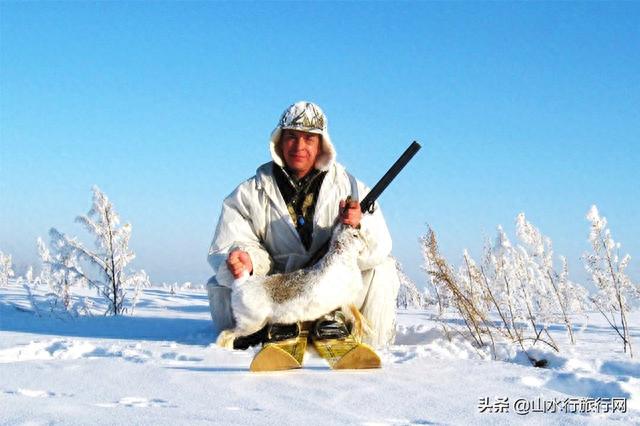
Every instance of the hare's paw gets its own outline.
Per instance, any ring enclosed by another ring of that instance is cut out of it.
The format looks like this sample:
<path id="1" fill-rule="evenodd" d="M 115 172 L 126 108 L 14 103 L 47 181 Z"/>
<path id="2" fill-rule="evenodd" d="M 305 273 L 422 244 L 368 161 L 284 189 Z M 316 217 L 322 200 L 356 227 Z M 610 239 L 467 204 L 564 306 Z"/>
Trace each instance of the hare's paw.
<path id="1" fill-rule="evenodd" d="M 233 331 L 234 330 L 225 330 L 220 333 L 220 334 L 217 339 L 216 344 L 220 347 L 228 349 L 233 349 L 233 343 L 235 339 L 236 335 Z"/>

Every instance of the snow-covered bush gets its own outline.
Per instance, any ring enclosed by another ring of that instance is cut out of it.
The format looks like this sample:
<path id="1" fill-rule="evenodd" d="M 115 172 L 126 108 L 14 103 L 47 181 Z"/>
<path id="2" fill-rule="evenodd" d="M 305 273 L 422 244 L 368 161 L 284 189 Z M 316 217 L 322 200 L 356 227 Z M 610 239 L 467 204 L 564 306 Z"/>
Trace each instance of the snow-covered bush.
<path id="1" fill-rule="evenodd" d="M 181 283 L 176 282 L 168 283 L 164 282 L 159 285 L 164 289 L 167 289 L 171 295 L 175 295 L 179 292 L 195 291 L 199 291 L 206 290 L 206 284 L 195 284 L 189 281 Z"/>
<path id="2" fill-rule="evenodd" d="M 498 226 L 498 235 L 486 268 L 494 271 L 494 277 L 493 288 L 498 300 L 502 301 L 508 308 L 503 312 L 507 313 L 511 326 L 510 331 L 517 342 L 522 345 L 526 342 L 531 342 L 533 346 L 539 342 L 545 343 L 557 351 L 558 347 L 551 336 L 548 329 L 550 318 L 551 305 L 548 291 L 536 264 L 531 259 L 525 248 L 519 245 L 513 246 L 503 229 Z"/>
<path id="3" fill-rule="evenodd" d="M 17 278 L 17 284 L 22 285 L 26 292 L 28 301 L 31 306 L 33 312 L 38 316 L 43 316 L 40 308 L 41 302 L 34 296 L 33 290 L 37 288 L 39 284 L 39 276 L 34 277 L 33 269 L 30 265 L 25 275 Z"/>
<path id="4" fill-rule="evenodd" d="M 614 241 L 608 228 L 606 218 L 600 216 L 597 208 L 594 204 L 587 214 L 587 218 L 591 224 L 589 239 L 592 247 L 592 251 L 583 255 L 586 269 L 599 291 L 592 300 L 597 308 L 622 340 L 625 353 L 629 351 L 630 356 L 634 357 L 629 333 L 628 313 L 632 306 L 640 300 L 640 291 L 631 281 L 625 271 L 631 258 L 628 254 L 621 258 L 619 254 L 620 244 Z M 619 317 L 619 324 L 616 317 Z"/>
<path id="5" fill-rule="evenodd" d="M 59 257 L 50 262 L 52 273 L 60 274 L 63 283 L 59 290 L 63 296 L 70 286 L 77 282 L 85 282 L 91 287 L 95 288 L 107 304 L 105 315 L 119 315 L 127 312 L 132 313 L 141 289 L 150 285 L 149 278 L 145 271 L 127 271 L 126 266 L 134 259 L 135 255 L 128 245 L 131 234 L 131 224 L 120 225 L 120 219 L 113 205 L 98 187 L 93 186 L 93 204 L 87 215 L 78 216 L 75 221 L 83 224 L 88 231 L 95 236 L 95 250 L 90 250 L 75 238 L 71 238 L 52 227 L 50 235 Z M 78 265 L 78 259 L 87 263 L 88 267 L 83 270 Z M 128 291 L 134 291 L 130 297 Z"/>
<path id="6" fill-rule="evenodd" d="M 454 270 L 440 253 L 435 233 L 429 228 L 427 234 L 420 239 L 423 258 L 425 262 L 423 268 L 427 273 L 437 298 L 439 317 L 446 335 L 450 338 L 449 328 L 453 328 L 457 331 L 472 339 L 476 347 L 483 347 L 491 342 L 492 352 L 495 357 L 495 347 L 492 324 L 481 304 L 476 303 L 468 291 L 469 285 L 456 274 Z M 446 323 L 446 313 L 449 307 L 454 307 L 456 311 L 462 318 L 466 332 L 458 330 L 453 326 L 448 327 Z"/>
<path id="7" fill-rule="evenodd" d="M 85 298 L 74 295 L 74 290 L 87 285 L 87 281 L 83 272 L 80 260 L 75 250 L 70 249 L 58 231 L 53 228 L 50 232 L 50 248 L 48 248 L 41 238 L 37 238 L 37 247 L 41 262 L 41 270 L 39 275 L 34 276 L 32 266 L 28 270 L 26 275 L 20 279 L 21 284 L 28 290 L 29 299 L 33 309 L 38 315 L 44 315 L 45 311 L 52 315 L 59 316 L 66 313 L 75 316 L 83 314 L 90 314 L 91 302 Z M 43 286 L 46 292 L 43 300 L 36 297 L 33 291 Z"/>
<path id="8" fill-rule="evenodd" d="M 456 272 L 439 252 L 435 233 L 430 229 L 421 240 L 426 271 L 437 295 L 441 325 L 449 337 L 451 330 L 470 339 L 476 348 L 480 349 L 489 347 L 496 358 L 496 344 L 500 341 L 512 342 L 519 345 L 534 366 L 546 366 L 546 361 L 536 359 L 528 354 L 527 349 L 539 342 L 544 342 L 557 350 L 555 343 L 541 336 L 545 329 L 536 323 L 536 318 L 532 312 L 530 295 L 517 275 L 520 266 L 515 263 L 514 252 L 505 233 L 499 227 L 496 242 L 492 245 L 487 246 L 484 258 L 486 263 L 479 267 L 465 250 L 464 263 Z M 445 315 L 451 306 L 462 320 L 462 326 L 457 326 L 454 318 L 449 318 Z M 501 320 L 497 322 L 491 320 L 490 313 L 494 308 Z"/>
<path id="9" fill-rule="evenodd" d="M 542 235 L 521 213 L 516 220 L 518 243 L 513 245 L 503 228 L 498 226 L 496 240 L 485 245 L 481 262 L 476 262 L 465 249 L 462 265 L 455 270 L 439 252 L 435 233 L 430 229 L 421 241 L 426 270 L 438 302 L 440 317 L 445 319 L 445 313 L 453 308 L 455 312 L 463 321 L 464 327 L 455 331 L 471 338 L 477 346 L 485 346 L 490 342 L 493 349 L 498 339 L 505 339 L 518 344 L 526 353 L 528 348 L 542 342 L 557 351 L 558 347 L 549 330 L 552 323 L 564 323 L 571 343 L 575 342 L 572 319 L 575 314 L 585 314 L 588 299 L 586 289 L 569 281 L 566 259 L 560 258 L 562 267 L 559 273 L 554 267 L 552 244 L 550 239 Z M 490 321 L 491 315 L 497 315 L 498 321 Z M 533 365 L 541 365 L 539 361 L 531 358 Z"/>
<path id="10" fill-rule="evenodd" d="M 421 308 L 425 305 L 424 296 L 418 289 L 416 285 L 405 273 L 400 262 L 396 258 L 395 264 L 400 283 L 400 287 L 398 293 L 396 301 L 396 307 L 401 308 Z"/>
<path id="11" fill-rule="evenodd" d="M 14 272 L 12 268 L 12 259 L 11 255 L 6 255 L 0 250 L 0 287 L 7 286 L 9 278 L 14 277 Z"/>
<path id="12" fill-rule="evenodd" d="M 526 220 L 524 213 L 519 213 L 516 222 L 516 232 L 521 245 L 521 267 L 527 271 L 534 289 L 534 302 L 542 320 L 546 323 L 553 322 L 560 322 L 565 324 L 571 343 L 575 343 L 571 314 L 584 314 L 587 308 L 588 295 L 585 288 L 572 282 L 568 279 L 568 265 L 565 257 L 560 257 L 562 268 L 560 273 L 554 268 L 552 242 L 548 237 L 543 236 L 537 228 Z"/>

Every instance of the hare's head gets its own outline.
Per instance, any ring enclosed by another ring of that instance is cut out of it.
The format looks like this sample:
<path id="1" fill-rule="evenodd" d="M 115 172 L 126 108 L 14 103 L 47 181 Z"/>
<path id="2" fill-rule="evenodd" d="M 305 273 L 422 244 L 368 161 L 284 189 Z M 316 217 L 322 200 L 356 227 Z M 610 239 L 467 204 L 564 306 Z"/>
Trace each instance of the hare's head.
<path id="1" fill-rule="evenodd" d="M 358 255 L 366 247 L 360 229 L 357 229 L 348 225 L 340 224 L 334 228 L 330 250 L 338 254 L 347 254 Z"/>

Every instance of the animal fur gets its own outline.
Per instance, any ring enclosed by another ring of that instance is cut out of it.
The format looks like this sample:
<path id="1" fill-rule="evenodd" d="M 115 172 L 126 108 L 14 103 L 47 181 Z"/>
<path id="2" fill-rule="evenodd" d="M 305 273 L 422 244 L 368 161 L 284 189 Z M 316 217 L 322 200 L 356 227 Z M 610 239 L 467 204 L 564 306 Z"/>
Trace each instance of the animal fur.
<path id="1" fill-rule="evenodd" d="M 355 338 L 358 342 L 362 342 L 362 337 L 367 334 L 371 333 L 371 329 L 366 319 L 359 310 L 353 303 L 348 306 L 349 310 L 348 315 L 350 314 L 353 319 L 353 325 L 351 333 Z"/>
<path id="2" fill-rule="evenodd" d="M 231 304 L 236 324 L 235 328 L 223 331 L 218 338 L 218 345 L 231 348 L 236 337 L 248 335 L 258 331 L 268 323 L 291 323 L 314 320 L 338 308 L 342 308 L 346 316 L 354 320 L 355 330 L 361 334 L 366 325 L 364 319 L 353 303 L 363 286 L 361 271 L 357 264 L 357 257 L 365 246 L 359 230 L 345 225 L 338 225 L 333 233 L 328 253 L 314 266 L 293 272 L 266 276 L 243 276 L 232 283 Z"/>

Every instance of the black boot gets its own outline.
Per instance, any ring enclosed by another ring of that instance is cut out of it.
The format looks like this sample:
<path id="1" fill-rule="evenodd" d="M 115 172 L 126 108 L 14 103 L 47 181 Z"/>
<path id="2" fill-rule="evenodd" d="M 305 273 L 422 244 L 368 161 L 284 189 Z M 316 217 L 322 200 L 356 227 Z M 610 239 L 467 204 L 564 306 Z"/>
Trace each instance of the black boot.
<path id="1" fill-rule="evenodd" d="M 267 324 L 259 331 L 249 335 L 235 338 L 233 344 L 233 349 L 245 350 L 252 346 L 256 346 L 265 343 L 282 341 L 296 337 L 300 334 L 300 325 L 298 322 L 293 324 Z"/>
<path id="2" fill-rule="evenodd" d="M 240 350 L 245 350 L 252 346 L 256 346 L 262 344 L 266 339 L 268 326 L 265 326 L 260 330 L 252 334 L 245 336 L 241 336 L 234 339 L 233 345 L 233 349 Z"/>
<path id="3" fill-rule="evenodd" d="M 315 321 L 313 328 L 313 334 L 316 339 L 342 339 L 347 337 L 350 333 L 349 327 L 347 325 L 343 311 L 337 310 L 323 316 Z"/>
<path id="4" fill-rule="evenodd" d="M 275 342 L 282 341 L 297 337 L 299 336 L 301 329 L 300 323 L 286 324 L 281 324 L 277 323 L 275 324 L 271 324 L 267 326 L 267 330 L 265 342 Z"/>

